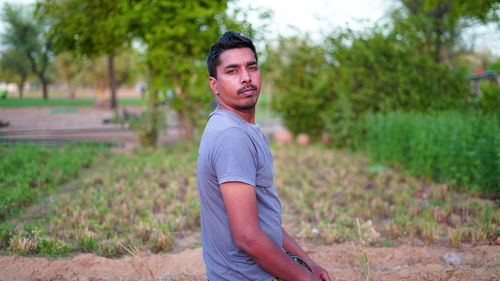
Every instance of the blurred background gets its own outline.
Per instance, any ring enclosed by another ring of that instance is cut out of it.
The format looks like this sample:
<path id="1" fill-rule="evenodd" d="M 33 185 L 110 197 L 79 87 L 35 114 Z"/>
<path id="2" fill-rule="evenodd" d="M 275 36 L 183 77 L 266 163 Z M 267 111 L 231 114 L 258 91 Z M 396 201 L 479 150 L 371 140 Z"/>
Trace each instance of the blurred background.
<path id="1" fill-rule="evenodd" d="M 457 0 L 390 0 L 337 2 L 320 0 L 292 3 L 285 1 L 140 1 L 26 0 L 22 1 L 1 1 L 0 48 L 0 129 L 5 141 L 48 138 L 47 131 L 60 138 L 86 138 L 123 144 L 128 140 L 152 147 L 181 140 L 190 141 L 198 137 L 214 104 L 208 87 L 205 57 L 210 45 L 226 30 L 238 30 L 256 41 L 264 82 L 257 117 L 270 137 L 284 129 L 294 136 L 303 134 L 313 141 L 322 141 L 338 148 L 369 151 L 381 158 L 408 163 L 415 160 L 406 154 L 407 141 L 422 138 L 430 143 L 418 146 L 416 156 L 435 142 L 432 131 L 438 136 L 455 130 L 463 143 L 450 147 L 466 146 L 473 150 L 473 156 L 482 159 L 479 170 L 487 169 L 491 175 L 498 166 L 498 147 L 494 135 L 498 132 L 500 52 L 499 2 L 490 0 L 473 1 Z M 390 142 L 377 136 L 401 140 L 401 156 L 383 145 Z M 387 125 L 405 119 L 410 122 L 394 126 L 394 137 L 388 137 Z M 415 126 L 410 135 L 401 136 L 400 126 L 409 130 L 411 123 Z M 449 125 L 422 129 L 419 124 L 440 124 L 444 122 Z M 470 181 L 484 176 L 465 176 L 458 181 Z M 429 168 L 428 173 L 443 173 L 441 169 Z M 488 153 L 482 151 L 485 146 L 475 141 L 485 141 Z"/>
<path id="2" fill-rule="evenodd" d="M 199 260 L 198 266 L 185 272 L 199 275 L 187 280 L 205 280 L 201 256 L 200 214 L 195 172 L 200 135 L 214 106 L 205 60 L 209 48 L 226 30 L 238 30 L 255 41 L 264 85 L 257 106 L 256 120 L 270 140 L 274 159 L 275 183 L 283 204 L 283 223 L 294 237 L 301 240 L 338 280 L 426 280 L 497 280 L 500 237 L 500 20 L 500 2 L 493 0 L 369 0 L 333 1 L 196 0 L 182 1 L 156 0 L 26 0 L 22 1 L 0 1 L 0 266 L 5 280 L 31 280 L 47 270 L 46 280 L 77 278 L 114 280 L 94 271 L 93 267 L 77 268 L 73 262 L 58 269 L 42 263 L 30 264 L 9 255 L 65 256 L 88 252 L 107 257 L 120 257 L 128 254 L 141 258 L 140 263 L 149 266 L 141 251 L 156 253 L 189 251 L 189 260 L 179 260 L 179 271 Z M 111 275 L 137 280 L 125 274 L 136 269 L 127 262 L 123 267 L 105 266 Z M 164 263 L 148 269 L 166 280 L 173 280 Z"/>

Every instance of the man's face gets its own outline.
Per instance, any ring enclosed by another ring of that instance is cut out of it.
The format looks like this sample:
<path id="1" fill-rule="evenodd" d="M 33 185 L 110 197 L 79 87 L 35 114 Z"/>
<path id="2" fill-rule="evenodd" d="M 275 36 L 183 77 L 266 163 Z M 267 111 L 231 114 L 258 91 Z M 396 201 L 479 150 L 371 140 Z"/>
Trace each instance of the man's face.
<path id="1" fill-rule="evenodd" d="M 261 88 L 261 79 L 257 61 L 254 54 L 250 48 L 238 48 L 225 51 L 219 55 L 220 65 L 216 67 L 217 78 L 210 77 L 210 85 L 212 90 L 218 97 L 218 102 L 223 106 L 236 111 L 247 111 L 254 108 L 259 96 Z"/>

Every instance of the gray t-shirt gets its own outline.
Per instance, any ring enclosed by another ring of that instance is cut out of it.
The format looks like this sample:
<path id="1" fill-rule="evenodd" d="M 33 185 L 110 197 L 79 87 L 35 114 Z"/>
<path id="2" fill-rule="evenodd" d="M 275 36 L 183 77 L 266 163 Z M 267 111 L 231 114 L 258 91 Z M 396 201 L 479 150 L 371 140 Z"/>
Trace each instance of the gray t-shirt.
<path id="1" fill-rule="evenodd" d="M 218 109 L 212 113 L 203 134 L 199 149 L 197 172 L 198 187 L 201 204 L 201 224 L 203 255 L 208 279 L 212 281 L 225 280 L 271 280 L 275 278 L 265 271 L 245 252 L 237 247 L 232 237 L 230 226 L 220 189 L 220 184 L 234 181 L 246 183 L 256 187 L 256 195 L 258 207 L 258 216 L 261 229 L 275 241 L 278 246 L 282 248 L 281 205 L 273 183 L 274 172 L 272 166 L 272 157 L 267 139 L 262 133 L 258 124 L 249 124 L 236 114 L 230 111 Z"/>

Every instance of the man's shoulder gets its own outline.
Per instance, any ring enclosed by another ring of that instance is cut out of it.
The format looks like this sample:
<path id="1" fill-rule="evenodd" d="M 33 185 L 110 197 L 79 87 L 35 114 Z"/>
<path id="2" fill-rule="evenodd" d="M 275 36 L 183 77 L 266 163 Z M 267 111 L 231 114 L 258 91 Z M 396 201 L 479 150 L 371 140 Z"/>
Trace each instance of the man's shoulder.
<path id="1" fill-rule="evenodd" d="M 227 135 L 244 135 L 246 131 L 246 127 L 242 126 L 241 122 L 226 112 L 222 111 L 216 111 L 212 113 L 210 118 L 205 129 L 205 133 L 219 137 L 218 136 L 222 134 Z"/>

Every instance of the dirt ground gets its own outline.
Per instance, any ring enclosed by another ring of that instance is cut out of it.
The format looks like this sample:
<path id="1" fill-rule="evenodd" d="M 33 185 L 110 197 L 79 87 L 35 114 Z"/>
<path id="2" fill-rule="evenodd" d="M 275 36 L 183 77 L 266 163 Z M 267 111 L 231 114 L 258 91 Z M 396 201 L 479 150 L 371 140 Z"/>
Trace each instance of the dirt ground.
<path id="1" fill-rule="evenodd" d="M 114 113 L 109 108 L 89 107 L 66 107 L 44 107 L 0 108 L 0 121 L 9 123 L 8 127 L 0 127 L 0 140 L 17 141 L 28 140 L 40 143 L 54 143 L 54 141 L 95 141 L 116 144 L 114 150 L 118 152 L 129 151 L 140 144 L 136 134 L 122 125 L 102 122 L 106 120 L 112 118 Z M 182 132 L 172 113 L 167 116 L 167 129 L 160 132 L 158 145 L 169 145 L 176 142 L 180 139 Z M 262 131 L 270 137 L 274 132 L 284 129 L 277 120 L 262 122 Z M 139 114 L 142 109 L 138 106 L 123 106 L 117 111 L 121 113 L 125 109 L 128 113 Z"/>
<path id="2" fill-rule="evenodd" d="M 0 108 L 0 121 L 9 123 L 8 127 L 0 127 L 0 139 L 11 141 L 17 141 L 28 140 L 40 143 L 52 143 L 62 141 L 96 141 L 114 144 L 116 151 L 129 150 L 135 147 L 139 144 L 139 140 L 136 134 L 120 124 L 105 123 L 104 120 L 109 119 L 113 117 L 113 111 L 107 108 L 91 107 L 39 107 L 5 108 Z M 174 127 L 167 130 L 161 133 L 158 143 L 160 145 L 167 145 L 179 139 L 181 133 L 179 129 Z M 140 106 L 125 106 L 126 110 L 130 113 L 136 114 L 140 113 Z M 122 108 L 117 112 L 122 112 Z"/>
<path id="3" fill-rule="evenodd" d="M 147 255 L 143 257 L 126 257 L 118 259 L 109 259 L 90 254 L 82 254 L 69 258 L 40 258 L 13 256 L 0 256 L 0 281 L 20 281 L 25 280 L 48 281 L 78 280 L 85 281 L 142 280 L 206 280 L 201 248 L 185 250 L 179 253 L 159 255 Z M 432 246 L 403 246 L 388 248 L 368 248 L 370 280 L 468 280 L 472 281 L 483 280 L 500 280 L 500 246 L 464 246 L 460 249 L 455 248 Z M 119 143 L 121 147 L 126 149 L 137 145 L 138 141 L 135 134 L 115 124 L 105 124 L 101 121 L 112 116 L 111 110 L 88 107 L 56 115 L 51 107 L 38 107 L 36 108 L 0 108 L 0 120 L 10 122 L 9 127 L 0 128 L 0 138 L 45 140 L 50 139 L 83 140 L 93 140 Z M 362 249 L 351 243 L 326 246 L 305 243 L 305 249 L 314 259 L 329 271 L 334 280 L 365 280 L 365 276 L 359 265 Z M 172 128 L 160 138 L 160 144 L 166 144 L 179 138 L 179 132 Z M 448 252 L 453 252 L 461 261 L 453 266 L 443 259 L 443 255 Z M 264 128 L 270 134 L 277 128 Z M 130 111 L 140 110 L 131 106 Z"/>
<path id="4" fill-rule="evenodd" d="M 39 281 L 86 280 L 84 281 L 139 280 L 206 280 L 201 248 L 186 250 L 177 254 L 147 255 L 143 258 L 137 257 L 126 257 L 118 259 L 109 259 L 89 254 L 83 254 L 70 258 L 31 258 L 15 256 L 0 257 L 0 280 L 8 281 L 34 280 Z M 370 280 L 385 280 L 389 281 L 404 280 L 444 280 L 468 280 L 472 281 L 485 280 L 500 280 L 500 252 L 498 246 L 480 246 L 463 249 L 455 249 L 440 247 L 426 247 L 400 246 L 392 248 L 368 248 L 368 253 L 370 268 L 369 274 Z M 329 246 L 306 245 L 305 248 L 309 255 L 328 270 L 333 280 L 364 280 L 365 276 L 359 266 L 361 249 L 352 244 L 347 243 Z M 442 257 L 445 253 L 453 251 L 461 260 L 460 265 L 454 266 L 445 262 Z"/>

